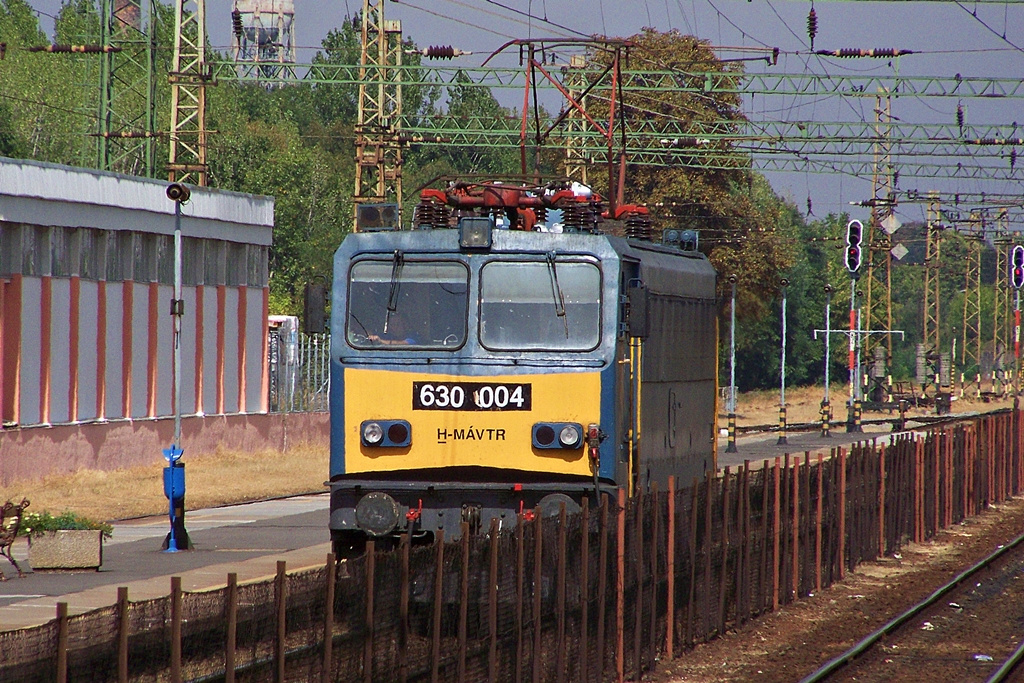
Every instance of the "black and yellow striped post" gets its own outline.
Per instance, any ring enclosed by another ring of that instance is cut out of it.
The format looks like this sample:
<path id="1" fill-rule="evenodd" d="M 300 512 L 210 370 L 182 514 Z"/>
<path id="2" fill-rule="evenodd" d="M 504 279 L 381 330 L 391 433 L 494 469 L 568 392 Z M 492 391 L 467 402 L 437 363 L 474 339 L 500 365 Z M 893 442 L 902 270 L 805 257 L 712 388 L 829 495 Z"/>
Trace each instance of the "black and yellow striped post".
<path id="1" fill-rule="evenodd" d="M 727 431 L 727 442 L 726 453 L 737 453 L 736 438 L 736 415 L 734 412 L 730 412 L 728 416 Z"/>
<path id="2" fill-rule="evenodd" d="M 860 398 L 855 398 L 853 404 L 853 411 L 852 418 L 853 416 L 852 428 L 848 431 L 857 433 L 862 432 L 862 402 Z"/>
<path id="3" fill-rule="evenodd" d="M 779 413 L 779 437 L 777 443 L 778 445 L 788 444 L 787 433 L 787 410 L 785 406 L 780 406 Z"/>
<path id="4" fill-rule="evenodd" d="M 822 401 L 820 410 L 821 424 L 821 436 L 824 438 L 831 438 L 830 430 L 831 414 L 831 407 L 829 401 Z"/>

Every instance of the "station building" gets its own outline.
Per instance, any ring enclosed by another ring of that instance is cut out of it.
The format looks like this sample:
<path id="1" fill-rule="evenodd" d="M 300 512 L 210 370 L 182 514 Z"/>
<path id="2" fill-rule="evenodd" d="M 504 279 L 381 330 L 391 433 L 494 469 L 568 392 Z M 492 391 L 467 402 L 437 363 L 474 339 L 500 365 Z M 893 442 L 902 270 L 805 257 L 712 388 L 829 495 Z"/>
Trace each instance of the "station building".
<path id="1" fill-rule="evenodd" d="M 173 316 L 175 202 L 166 197 L 167 182 L 30 161 L 0 158 L 0 414 L 7 437 L 12 430 L 155 419 L 173 415 Z M 182 415 L 265 414 L 268 408 L 267 331 L 268 297 L 268 254 L 273 234 L 274 198 L 193 187 L 189 202 L 181 206 L 184 317 L 181 338 Z"/>

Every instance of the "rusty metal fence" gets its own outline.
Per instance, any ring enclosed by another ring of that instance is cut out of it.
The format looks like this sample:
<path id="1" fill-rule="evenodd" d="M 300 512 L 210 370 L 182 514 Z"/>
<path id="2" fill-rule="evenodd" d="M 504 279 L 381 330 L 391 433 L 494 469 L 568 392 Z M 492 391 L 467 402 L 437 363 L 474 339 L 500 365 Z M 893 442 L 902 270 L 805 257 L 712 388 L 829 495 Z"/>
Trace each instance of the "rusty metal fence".
<path id="1" fill-rule="evenodd" d="M 751 619 L 838 581 L 860 562 L 897 551 L 906 541 L 920 541 L 1022 490 L 1021 413 L 1001 412 L 898 437 L 890 444 L 859 443 L 848 449 L 746 465 L 683 487 L 646 491 L 627 502 L 623 493 L 574 515 L 524 519 L 514 530 L 462 535 L 461 542 L 374 552 L 336 565 L 329 556 L 322 568 L 289 575 L 281 561 L 275 581 L 239 586 L 231 574 L 222 590 L 185 594 L 173 578 L 170 597 L 131 603 L 124 588 L 116 606 L 70 617 L 58 606 L 58 619 L 39 627 L 0 634 L 0 681 L 592 681 L 637 679 L 642 672 Z"/>

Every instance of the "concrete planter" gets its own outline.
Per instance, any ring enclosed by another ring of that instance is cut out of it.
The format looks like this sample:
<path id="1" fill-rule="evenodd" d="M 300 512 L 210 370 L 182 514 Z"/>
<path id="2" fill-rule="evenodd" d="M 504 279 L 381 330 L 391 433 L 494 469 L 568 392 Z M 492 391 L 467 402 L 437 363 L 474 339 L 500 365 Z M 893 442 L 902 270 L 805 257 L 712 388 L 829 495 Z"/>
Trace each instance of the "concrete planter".
<path id="1" fill-rule="evenodd" d="M 39 536 L 29 537 L 29 560 L 33 570 L 44 569 L 98 569 L 102 563 L 102 530 L 60 530 L 45 533 Z"/>

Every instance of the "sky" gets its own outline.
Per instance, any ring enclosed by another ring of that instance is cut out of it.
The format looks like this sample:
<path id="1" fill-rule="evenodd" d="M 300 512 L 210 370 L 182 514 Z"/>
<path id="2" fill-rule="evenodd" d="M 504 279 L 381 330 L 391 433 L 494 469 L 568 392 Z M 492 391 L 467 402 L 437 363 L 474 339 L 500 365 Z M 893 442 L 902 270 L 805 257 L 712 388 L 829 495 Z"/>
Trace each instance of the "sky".
<path id="1" fill-rule="evenodd" d="M 816 50 L 894 48 L 916 52 L 896 59 L 840 59 L 809 54 L 807 19 L 811 2 L 792 0 L 586 0 L 388 0 L 384 17 L 402 21 L 403 34 L 421 46 L 448 45 L 474 52 L 451 63 L 478 67 L 490 53 L 512 38 L 548 38 L 598 34 L 625 38 L 647 26 L 694 35 L 710 42 L 724 59 L 751 55 L 734 48 L 780 48 L 779 64 L 746 63 L 747 72 L 857 76 L 978 77 L 1024 79 L 1024 1 L 964 3 L 929 0 L 884 2 L 824 0 L 813 5 L 817 17 Z M 869 219 L 869 209 L 849 204 L 872 198 L 872 182 L 840 172 L 816 173 L 806 167 L 801 171 L 765 171 L 774 189 L 806 214 L 810 198 L 814 217 L 847 211 L 855 218 Z M 903 123 L 955 123 L 960 105 L 967 125 L 1021 125 L 1012 137 L 1024 137 L 1024 98 L 893 97 L 891 114 Z M 874 121 L 875 97 L 846 97 L 813 92 L 798 96 L 746 95 L 743 99 L 743 109 L 753 121 Z M 361 0 L 294 0 L 297 62 L 308 63 L 325 34 L 361 8 Z M 1024 158 L 1011 173 L 1005 160 L 1004 180 L 900 177 L 897 184 L 899 190 L 1024 195 Z M 231 0 L 206 0 L 207 29 L 213 45 L 226 49 L 230 42 Z M 925 219 L 925 205 L 907 203 L 897 207 L 896 216 L 903 222 Z M 29 0 L 41 13 L 56 14 L 60 0 Z M 508 67 L 518 62 L 514 50 L 490 63 Z M 504 105 L 517 106 L 522 95 L 511 92 L 500 96 Z M 908 150 L 896 150 L 896 159 L 916 160 Z M 990 156 L 992 147 L 974 153 Z M 548 108 L 559 109 L 557 100 Z M 1016 149 L 1024 157 L 1024 145 Z"/>

